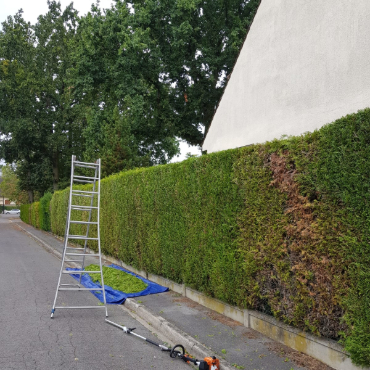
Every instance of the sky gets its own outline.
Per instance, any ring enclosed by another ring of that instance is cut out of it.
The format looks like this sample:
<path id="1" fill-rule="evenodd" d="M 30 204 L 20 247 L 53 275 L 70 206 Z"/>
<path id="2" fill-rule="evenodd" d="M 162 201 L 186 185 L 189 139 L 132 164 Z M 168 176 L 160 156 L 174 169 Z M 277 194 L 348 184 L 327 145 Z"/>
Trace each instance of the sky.
<path id="1" fill-rule="evenodd" d="M 23 15 L 24 19 L 32 24 L 36 23 L 38 16 L 46 13 L 48 8 L 46 0 L 15 0 L 11 1 L 7 0 L 0 0 L 0 23 L 6 20 L 9 15 L 15 15 L 18 10 L 22 8 L 24 12 Z M 175 157 L 171 162 L 178 162 L 183 160 L 188 152 L 192 154 L 200 155 L 201 151 L 198 147 L 190 146 L 185 142 L 180 142 L 180 147 L 181 153 L 179 157 Z M 91 0 L 73 0 L 74 8 L 78 11 L 80 16 L 85 15 L 91 8 L 91 4 L 95 1 Z M 114 0 L 100 0 L 100 5 L 101 9 L 110 8 Z M 71 0 L 59 0 L 63 9 L 70 4 Z"/>
<path id="2" fill-rule="evenodd" d="M 32 23 L 36 23 L 37 19 L 40 14 L 45 14 L 48 8 L 46 0 L 15 0 L 11 1 L 7 0 L 0 0 L 0 24 L 10 15 L 14 15 L 21 7 L 24 11 L 23 15 L 25 20 Z M 96 1 L 90 0 L 73 0 L 74 8 L 78 10 L 80 16 L 86 14 L 91 8 L 91 4 Z M 113 0 L 100 0 L 100 8 L 109 8 L 113 2 Z M 67 0 L 58 0 L 61 4 L 63 9 L 73 1 Z"/>

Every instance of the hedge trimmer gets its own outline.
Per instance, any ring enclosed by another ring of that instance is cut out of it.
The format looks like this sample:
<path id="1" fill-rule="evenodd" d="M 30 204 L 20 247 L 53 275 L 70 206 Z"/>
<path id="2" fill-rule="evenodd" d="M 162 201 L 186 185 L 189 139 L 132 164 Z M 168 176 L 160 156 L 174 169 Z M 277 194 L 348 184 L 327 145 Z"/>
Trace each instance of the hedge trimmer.
<path id="1" fill-rule="evenodd" d="M 161 344 L 157 343 L 134 332 L 135 328 L 129 328 L 122 326 L 107 319 L 105 319 L 106 322 L 114 326 L 123 330 L 126 334 L 130 334 L 135 336 L 149 343 L 158 347 L 163 351 L 168 352 L 171 358 L 179 358 L 188 363 L 192 363 L 196 365 L 199 370 L 220 370 L 219 361 L 215 356 L 210 357 L 206 357 L 202 360 L 195 359 L 190 357 L 185 354 L 185 349 L 180 343 L 171 348 Z"/>

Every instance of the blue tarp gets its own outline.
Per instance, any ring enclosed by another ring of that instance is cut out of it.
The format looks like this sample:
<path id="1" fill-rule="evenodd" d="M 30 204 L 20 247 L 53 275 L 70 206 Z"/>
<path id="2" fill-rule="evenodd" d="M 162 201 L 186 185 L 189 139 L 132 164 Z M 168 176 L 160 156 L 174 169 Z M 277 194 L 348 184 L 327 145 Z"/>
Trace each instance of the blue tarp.
<path id="1" fill-rule="evenodd" d="M 117 265 L 112 264 L 108 266 L 125 272 L 138 278 L 147 284 L 147 288 L 140 292 L 134 293 L 127 293 L 119 291 L 114 289 L 109 286 L 105 285 L 106 301 L 109 304 L 121 304 L 128 298 L 153 294 L 165 292 L 169 290 L 169 288 L 159 285 L 141 277 Z M 81 279 L 81 283 L 84 287 L 89 288 L 102 288 L 98 283 L 94 283 L 91 278 L 88 274 L 84 274 Z M 91 291 L 102 303 L 103 301 L 103 296 L 101 291 Z M 79 281 L 80 275 L 79 274 L 69 274 L 74 278 Z M 67 268 L 68 271 L 80 271 L 80 269 L 76 268 Z"/>

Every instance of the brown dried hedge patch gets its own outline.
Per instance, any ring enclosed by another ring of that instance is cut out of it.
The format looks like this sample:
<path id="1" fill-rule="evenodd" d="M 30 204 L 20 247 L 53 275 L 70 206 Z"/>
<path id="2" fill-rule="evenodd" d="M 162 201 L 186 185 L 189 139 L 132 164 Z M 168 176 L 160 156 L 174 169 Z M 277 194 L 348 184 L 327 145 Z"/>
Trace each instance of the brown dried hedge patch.
<path id="1" fill-rule="evenodd" d="M 280 142 L 261 146 L 256 146 L 243 149 L 234 170 L 238 175 L 236 181 L 240 188 L 245 203 L 238 219 L 240 233 L 239 250 L 243 258 L 242 264 L 244 275 L 243 286 L 245 290 L 244 301 L 237 303 L 275 316 L 287 323 L 319 335 L 337 339 L 340 332 L 347 328 L 342 319 L 344 312 L 342 299 L 348 287 L 348 270 L 344 244 L 340 242 L 340 234 L 343 227 L 338 220 L 341 211 L 332 207 L 328 203 L 318 201 L 315 192 L 303 195 L 297 180 L 304 170 L 303 162 L 311 161 L 316 149 L 311 147 L 307 153 L 300 147 L 301 152 L 298 156 L 301 172 L 295 167 L 297 151 L 290 153 Z"/>
<path id="2" fill-rule="evenodd" d="M 275 187 L 287 195 L 286 207 L 284 213 L 288 218 L 288 223 L 285 227 L 286 234 L 281 246 L 282 250 L 281 259 L 290 266 L 290 279 L 282 280 L 277 284 L 270 280 L 269 300 L 276 315 L 291 322 L 298 326 L 330 338 L 337 338 L 340 331 L 347 329 L 342 319 L 344 312 L 341 302 L 341 297 L 348 287 L 348 278 L 345 255 L 344 251 L 340 248 L 340 243 L 335 243 L 336 248 L 332 250 L 328 248 L 332 241 L 338 238 L 341 226 L 335 219 L 335 212 L 315 200 L 311 202 L 307 196 L 302 196 L 296 179 L 297 173 L 294 163 L 290 161 L 289 152 L 285 151 L 280 155 L 274 153 L 270 155 L 266 164 L 272 171 L 273 179 L 270 185 Z M 284 294 L 282 299 L 278 299 L 281 293 L 273 289 L 273 285 L 282 286 Z M 264 276 L 268 276 L 269 271 L 260 271 Z"/>

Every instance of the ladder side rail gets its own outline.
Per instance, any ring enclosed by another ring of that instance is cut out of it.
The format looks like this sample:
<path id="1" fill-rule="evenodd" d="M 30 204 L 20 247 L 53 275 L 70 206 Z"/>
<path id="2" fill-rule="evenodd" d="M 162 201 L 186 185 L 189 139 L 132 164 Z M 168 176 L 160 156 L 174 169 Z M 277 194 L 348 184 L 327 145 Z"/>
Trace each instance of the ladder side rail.
<path id="1" fill-rule="evenodd" d="M 63 253 L 61 267 L 59 276 L 58 281 L 58 283 L 52 308 L 51 317 L 53 317 L 55 311 L 55 307 L 57 299 L 59 289 L 64 266 L 66 253 L 68 242 L 69 227 L 70 227 L 71 212 L 72 192 L 73 184 L 74 162 L 76 158 L 76 156 L 72 155 L 71 172 L 70 197 L 69 195 L 68 211 L 66 223 L 65 236 L 64 240 Z"/>
<path id="2" fill-rule="evenodd" d="M 86 234 L 86 238 L 88 237 L 90 225 L 91 220 L 93 203 L 94 199 L 94 195 L 92 195 L 90 203 L 90 207 L 88 219 L 87 229 Z M 81 267 L 81 271 L 83 271 L 85 263 L 85 256 L 83 256 L 82 261 Z M 98 174 L 101 175 L 98 172 L 98 166 L 96 166 L 95 169 L 95 175 L 94 177 L 96 178 Z M 88 242 L 87 238 L 84 243 L 84 253 L 86 253 L 87 245 L 87 240 Z M 93 192 L 97 191 L 96 190 L 96 180 L 94 180 L 93 188 Z M 79 283 L 81 284 L 82 274 L 81 274 L 79 279 Z M 99 201 L 98 203 L 98 213 L 99 211 Z M 97 225 L 99 229 L 99 222 Z"/>
<path id="3" fill-rule="evenodd" d="M 99 157 L 98 161 L 99 167 L 98 165 L 99 172 L 98 193 L 98 204 L 97 219 L 98 225 L 97 229 L 98 235 L 98 245 L 99 257 L 99 261 L 101 276 L 101 285 L 103 289 L 102 291 L 103 293 L 103 297 L 106 314 L 106 317 L 108 317 L 106 298 L 104 282 L 103 273 L 102 263 L 101 252 L 100 231 L 100 205 L 101 185 L 101 160 Z"/>

